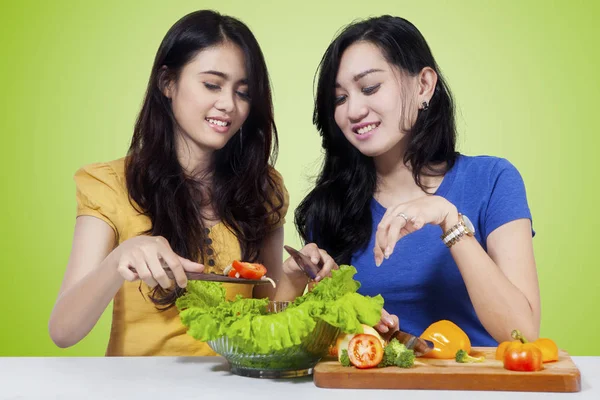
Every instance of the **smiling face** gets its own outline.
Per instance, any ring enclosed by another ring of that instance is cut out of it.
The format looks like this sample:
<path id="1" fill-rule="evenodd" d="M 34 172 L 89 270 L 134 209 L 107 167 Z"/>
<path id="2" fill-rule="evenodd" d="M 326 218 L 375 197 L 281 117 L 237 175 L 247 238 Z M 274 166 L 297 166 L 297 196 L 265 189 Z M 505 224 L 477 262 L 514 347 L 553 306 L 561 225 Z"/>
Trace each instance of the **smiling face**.
<path id="1" fill-rule="evenodd" d="M 176 122 L 175 130 L 178 149 L 187 148 L 194 154 L 206 154 L 222 148 L 240 128 L 248 116 L 250 107 L 244 54 L 238 46 L 226 41 L 225 43 L 202 50 L 189 62 L 183 67 L 176 82 L 172 82 L 166 87 L 165 95 L 170 98 L 173 112 Z"/>
<path id="2" fill-rule="evenodd" d="M 336 106 L 334 116 L 337 124 L 349 142 L 365 155 L 375 157 L 386 153 L 400 144 L 417 117 L 417 78 L 401 72 L 397 67 L 390 65 L 378 47 L 370 42 L 361 41 L 349 46 L 343 53 L 337 73 L 335 95 Z"/>

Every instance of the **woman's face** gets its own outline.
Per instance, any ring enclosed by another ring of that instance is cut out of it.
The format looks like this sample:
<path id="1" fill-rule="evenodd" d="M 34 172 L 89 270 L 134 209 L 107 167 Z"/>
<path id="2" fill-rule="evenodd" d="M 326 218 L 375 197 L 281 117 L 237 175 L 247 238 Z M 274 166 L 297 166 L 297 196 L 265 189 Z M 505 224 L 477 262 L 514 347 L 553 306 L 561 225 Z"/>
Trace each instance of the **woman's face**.
<path id="1" fill-rule="evenodd" d="M 336 103 L 334 117 L 337 124 L 349 142 L 365 155 L 375 157 L 386 153 L 399 144 L 406 135 L 406 131 L 413 125 L 417 117 L 416 96 L 417 87 L 416 78 L 400 72 L 398 68 L 390 65 L 379 48 L 370 42 L 362 41 L 355 43 L 346 49 L 342 55 L 336 79 L 335 99 Z"/>
<path id="2" fill-rule="evenodd" d="M 240 128 L 248 116 L 250 107 L 244 54 L 238 46 L 229 42 L 205 49 L 197 54 L 193 59 L 184 66 L 177 81 L 168 86 L 165 94 L 171 99 L 172 109 L 177 125 L 175 129 L 178 141 L 182 141 L 194 152 L 210 153 L 223 147 Z"/>

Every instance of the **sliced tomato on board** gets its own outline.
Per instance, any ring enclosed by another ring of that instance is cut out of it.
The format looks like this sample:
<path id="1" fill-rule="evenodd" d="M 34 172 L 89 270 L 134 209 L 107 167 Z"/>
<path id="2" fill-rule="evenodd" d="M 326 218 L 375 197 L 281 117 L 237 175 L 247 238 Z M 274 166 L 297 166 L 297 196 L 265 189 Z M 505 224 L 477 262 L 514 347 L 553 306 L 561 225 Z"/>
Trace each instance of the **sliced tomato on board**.
<path id="1" fill-rule="evenodd" d="M 358 368 L 363 369 L 376 367 L 381 361 L 383 357 L 383 347 L 380 340 L 375 336 L 368 334 L 358 334 L 351 339 L 348 345 L 348 354 L 351 364 Z"/>
<path id="2" fill-rule="evenodd" d="M 232 264 L 233 269 L 231 270 L 239 273 L 239 278 L 250 279 L 261 279 L 267 272 L 267 270 L 262 264 L 245 262 L 234 260 Z"/>
<path id="3" fill-rule="evenodd" d="M 341 333 L 336 340 L 335 344 L 332 344 L 329 349 L 329 355 L 333 357 L 340 357 L 342 350 L 348 350 L 348 345 L 351 339 L 359 333 L 355 334 L 345 333 Z M 364 334 L 369 334 L 377 337 L 380 341 L 383 347 L 385 347 L 385 341 L 376 330 L 372 327 L 365 324 L 362 324 Z"/>

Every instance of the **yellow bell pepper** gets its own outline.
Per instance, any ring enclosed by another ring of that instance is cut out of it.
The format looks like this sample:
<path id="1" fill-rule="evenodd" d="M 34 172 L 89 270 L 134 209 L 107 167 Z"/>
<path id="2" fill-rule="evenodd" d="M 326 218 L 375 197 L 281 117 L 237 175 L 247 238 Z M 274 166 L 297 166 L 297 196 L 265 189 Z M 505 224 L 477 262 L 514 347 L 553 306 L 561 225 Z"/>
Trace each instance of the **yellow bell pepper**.
<path id="1" fill-rule="evenodd" d="M 469 354 L 471 350 L 471 345 L 469 337 L 462 329 L 452 322 L 447 320 L 441 320 L 432 324 L 422 333 L 421 338 L 430 341 L 434 344 L 434 348 L 422 357 L 445 359 L 454 359 L 458 350 L 463 350 Z"/>

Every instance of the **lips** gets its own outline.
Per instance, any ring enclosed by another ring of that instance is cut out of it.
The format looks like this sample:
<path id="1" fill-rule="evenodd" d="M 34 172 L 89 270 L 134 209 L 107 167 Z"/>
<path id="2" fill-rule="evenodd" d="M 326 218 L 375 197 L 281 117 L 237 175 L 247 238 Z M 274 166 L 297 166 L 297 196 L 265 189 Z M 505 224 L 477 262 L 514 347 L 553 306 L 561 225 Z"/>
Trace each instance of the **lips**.
<path id="1" fill-rule="evenodd" d="M 229 121 L 224 120 L 215 118 L 210 118 L 208 117 L 204 119 L 209 122 L 211 124 L 219 126 L 223 126 L 223 127 L 231 125 L 231 122 Z"/>
<path id="2" fill-rule="evenodd" d="M 357 140 L 365 140 L 372 136 L 377 130 L 381 122 L 364 122 L 366 123 L 357 124 L 352 126 L 352 130 L 356 136 Z"/>
<path id="3" fill-rule="evenodd" d="M 226 133 L 231 125 L 231 121 L 220 118 L 207 117 L 205 120 L 209 125 L 212 129 L 219 133 Z"/>

